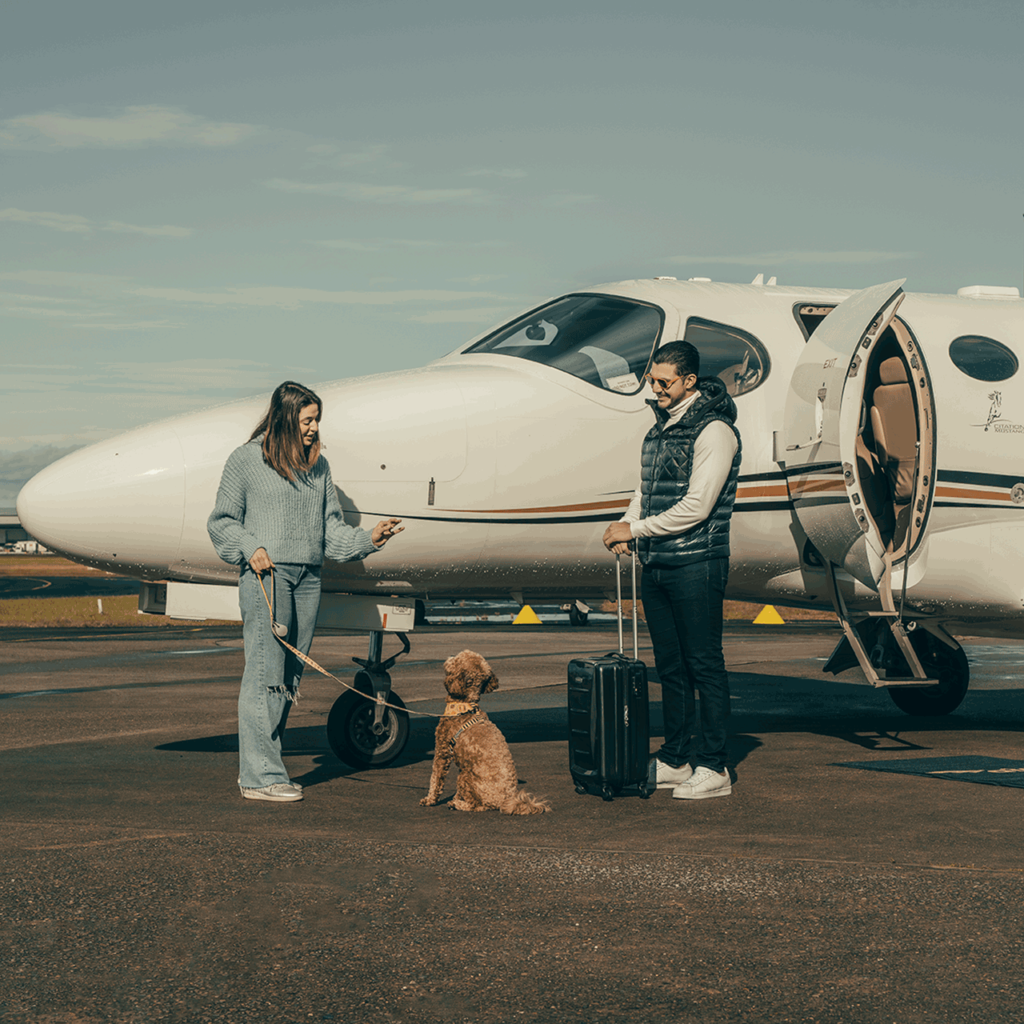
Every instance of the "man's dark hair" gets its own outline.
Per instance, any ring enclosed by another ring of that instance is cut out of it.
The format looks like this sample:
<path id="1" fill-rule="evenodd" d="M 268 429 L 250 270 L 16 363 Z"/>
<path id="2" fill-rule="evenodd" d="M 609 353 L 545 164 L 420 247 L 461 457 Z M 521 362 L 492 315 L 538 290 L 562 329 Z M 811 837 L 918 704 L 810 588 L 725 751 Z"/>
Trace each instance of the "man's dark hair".
<path id="1" fill-rule="evenodd" d="M 700 355 L 696 347 L 688 342 L 679 340 L 667 344 L 656 350 L 653 357 L 653 363 L 670 364 L 676 366 L 676 373 L 682 376 L 693 374 L 699 377 L 700 365 Z"/>

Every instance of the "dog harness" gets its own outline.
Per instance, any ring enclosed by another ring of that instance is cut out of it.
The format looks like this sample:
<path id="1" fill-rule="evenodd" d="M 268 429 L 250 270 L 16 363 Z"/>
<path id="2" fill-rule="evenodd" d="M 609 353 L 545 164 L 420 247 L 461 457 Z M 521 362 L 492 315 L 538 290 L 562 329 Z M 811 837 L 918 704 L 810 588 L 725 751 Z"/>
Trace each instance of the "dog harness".
<path id="1" fill-rule="evenodd" d="M 482 722 L 486 720 L 485 714 L 478 711 L 464 723 L 460 727 L 453 735 L 448 742 L 450 750 L 454 751 L 458 737 L 467 729 L 473 725 Z"/>

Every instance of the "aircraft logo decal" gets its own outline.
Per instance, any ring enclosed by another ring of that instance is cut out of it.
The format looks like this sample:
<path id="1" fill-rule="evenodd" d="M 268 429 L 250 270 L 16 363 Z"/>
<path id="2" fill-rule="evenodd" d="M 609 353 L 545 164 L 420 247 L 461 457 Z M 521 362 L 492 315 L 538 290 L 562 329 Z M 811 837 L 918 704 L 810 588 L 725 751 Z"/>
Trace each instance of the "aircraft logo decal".
<path id="1" fill-rule="evenodd" d="M 1003 420 L 1001 410 L 1002 396 L 1000 391 L 993 391 L 987 396 L 990 404 L 986 422 L 972 425 L 978 427 L 982 427 L 986 433 L 991 429 L 993 433 L 1024 433 L 1024 424 Z"/>

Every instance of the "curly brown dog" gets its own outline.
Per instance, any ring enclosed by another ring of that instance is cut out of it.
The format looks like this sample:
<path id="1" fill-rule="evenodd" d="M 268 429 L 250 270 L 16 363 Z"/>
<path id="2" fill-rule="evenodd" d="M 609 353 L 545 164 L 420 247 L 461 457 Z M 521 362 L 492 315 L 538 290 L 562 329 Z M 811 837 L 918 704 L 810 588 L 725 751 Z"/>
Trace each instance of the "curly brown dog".
<path id="1" fill-rule="evenodd" d="M 438 725 L 435 736 L 435 755 L 428 795 L 419 802 L 425 806 L 437 805 L 443 791 L 446 776 L 453 760 L 458 768 L 456 795 L 450 804 L 451 808 L 464 811 L 481 811 L 497 809 L 506 814 L 533 814 L 551 810 L 547 803 L 517 789 L 518 776 L 507 742 L 500 731 L 479 708 L 480 695 L 498 689 L 498 679 L 486 661 L 477 653 L 465 650 L 444 662 L 445 681 L 448 697 L 445 712 Z"/>

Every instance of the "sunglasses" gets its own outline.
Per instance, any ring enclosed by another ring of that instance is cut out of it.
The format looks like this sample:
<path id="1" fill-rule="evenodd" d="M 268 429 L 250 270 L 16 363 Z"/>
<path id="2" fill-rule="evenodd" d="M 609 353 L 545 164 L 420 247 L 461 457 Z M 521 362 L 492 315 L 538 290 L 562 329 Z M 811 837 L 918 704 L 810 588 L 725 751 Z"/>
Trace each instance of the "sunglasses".
<path id="1" fill-rule="evenodd" d="M 693 375 L 691 374 L 680 375 L 670 380 L 654 377 L 650 374 L 645 374 L 644 377 L 652 387 L 656 384 L 661 390 L 666 391 L 677 381 Z"/>

